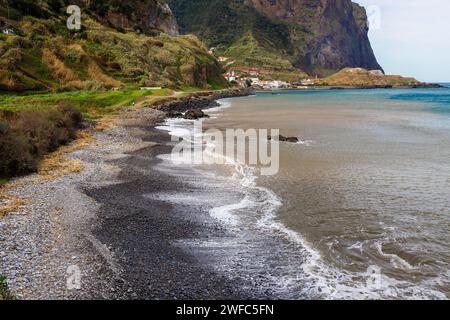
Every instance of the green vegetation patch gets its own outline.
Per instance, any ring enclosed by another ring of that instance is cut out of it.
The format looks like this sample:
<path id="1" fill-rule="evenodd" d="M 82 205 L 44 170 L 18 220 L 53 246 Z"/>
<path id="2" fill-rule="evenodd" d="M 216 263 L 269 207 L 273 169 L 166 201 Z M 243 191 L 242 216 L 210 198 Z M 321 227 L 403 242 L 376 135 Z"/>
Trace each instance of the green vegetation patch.
<path id="1" fill-rule="evenodd" d="M 158 32 L 151 36 L 140 33 L 115 29 L 104 25 L 87 11 L 83 20 L 83 29 L 79 32 L 69 32 L 64 24 L 68 16 L 52 5 L 59 2 L 47 2 L 42 12 L 34 12 L 33 6 L 19 6 L 13 1 L 8 1 L 11 9 L 15 8 L 20 12 L 27 13 L 13 22 L 16 29 L 15 35 L 0 35 L 0 90 L 19 92 L 37 91 L 60 92 L 74 90 L 88 90 L 122 88 L 134 86 L 151 87 L 179 88 L 190 86 L 208 89 L 215 88 L 221 89 L 227 87 L 228 83 L 222 76 L 224 72 L 221 66 L 213 56 L 209 54 L 207 48 L 194 36 L 171 37 Z M 0 9 L 0 21 L 3 16 Z M 120 1 L 115 4 L 121 6 Z M 30 7 L 33 12 L 28 12 Z"/>
<path id="2" fill-rule="evenodd" d="M 77 131 L 81 128 L 83 119 L 81 114 L 72 104 L 65 102 L 61 102 L 57 108 L 48 108 L 42 111 L 30 110 L 15 112 L 1 110 L 0 115 L 0 159 L 0 178 L 5 179 L 19 175 L 28 174 L 37 170 L 40 162 L 46 154 L 56 150 L 60 146 L 68 143 L 76 138 Z"/>
<path id="3" fill-rule="evenodd" d="M 293 67 L 289 60 L 285 59 L 278 54 L 267 49 L 261 46 L 251 34 L 247 34 L 222 53 L 224 55 L 234 61 L 234 65 L 240 65 L 265 68 L 287 70 L 293 70 Z"/>
<path id="4" fill-rule="evenodd" d="M 125 89 L 121 90 L 102 91 L 100 92 L 92 91 L 68 92 L 62 93 L 51 93 L 24 95 L 0 94 L 0 110 L 16 112 L 32 110 L 39 111 L 58 106 L 63 101 L 69 102 L 82 112 L 85 117 L 90 118 L 96 118 L 113 112 L 125 106 L 130 106 L 140 98 L 147 96 L 165 96 L 170 94 L 170 90 L 166 89 L 150 90 Z"/>
<path id="5" fill-rule="evenodd" d="M 10 293 L 7 282 L 5 277 L 0 275 L 0 300 L 15 300 L 15 297 Z"/>

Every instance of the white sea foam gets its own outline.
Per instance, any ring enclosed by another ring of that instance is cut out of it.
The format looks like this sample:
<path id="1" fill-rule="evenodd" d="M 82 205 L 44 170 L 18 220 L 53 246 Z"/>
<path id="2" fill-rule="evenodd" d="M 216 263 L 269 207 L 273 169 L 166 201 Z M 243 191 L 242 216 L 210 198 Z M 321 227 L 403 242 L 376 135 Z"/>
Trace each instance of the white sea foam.
<path id="1" fill-rule="evenodd" d="M 214 114 L 215 117 L 217 117 L 220 113 L 222 111 L 230 107 L 231 107 L 231 103 L 230 99 L 226 98 L 228 99 L 223 99 L 217 100 L 219 106 L 203 110 L 203 111 L 208 113 L 209 115 Z"/>
<path id="2" fill-rule="evenodd" d="M 257 179 L 256 170 L 234 160 L 226 157 L 224 163 L 234 169 L 235 174 L 230 177 L 231 181 L 245 195 L 239 202 L 213 207 L 209 213 L 216 220 L 233 229 L 238 229 L 242 232 L 258 230 L 277 234 L 295 245 L 291 250 L 301 251 L 303 259 L 299 270 L 297 261 L 288 266 L 282 266 L 289 271 L 272 278 L 272 286 L 287 292 L 297 289 L 301 292 L 290 292 L 287 297 L 307 296 L 312 298 L 335 299 L 393 299 L 397 298 L 424 299 L 436 298 L 445 299 L 445 295 L 440 292 L 433 290 L 428 286 L 414 285 L 387 276 L 376 266 L 369 266 L 367 271 L 357 273 L 335 268 L 324 260 L 320 252 L 299 233 L 289 228 L 278 219 L 277 213 L 282 205 L 282 200 L 272 190 L 257 185 Z M 190 136 L 192 131 L 188 128 L 194 121 L 179 119 L 168 119 L 164 125 L 157 128 L 179 137 Z M 409 269 L 414 268 L 408 262 L 396 255 L 384 253 L 379 244 L 379 254 L 390 260 L 392 264 L 400 268 Z M 226 99 L 221 101 L 222 106 L 208 110 L 215 114 L 232 105 Z M 171 199 L 192 203 L 196 200 L 189 195 L 181 194 Z M 166 170 L 170 170 L 170 155 L 159 157 L 164 160 Z M 244 220 L 249 220 L 256 217 L 253 228 L 244 225 Z M 372 281 L 374 275 L 369 270 L 378 270 L 376 281 Z M 313 141 L 302 141 L 298 143 L 309 146 Z M 157 195 L 158 198 L 168 200 L 167 196 Z M 179 170 L 174 169 L 171 174 L 179 174 Z M 355 249 L 361 249 L 361 244 L 356 244 Z M 209 154 L 212 158 L 218 155 Z"/>
<path id="3" fill-rule="evenodd" d="M 410 270 L 415 268 L 405 260 L 395 254 L 388 254 L 383 252 L 383 244 L 379 242 L 378 242 L 374 244 L 379 254 L 384 257 L 389 259 L 391 264 L 396 268 Z"/>
<path id="4" fill-rule="evenodd" d="M 191 130 L 187 127 L 195 121 L 177 118 L 169 118 L 171 119 L 166 119 L 163 125 L 158 126 L 154 127 L 159 130 L 166 131 L 172 136 L 181 137 L 188 136 L 186 137 L 190 136 Z"/>

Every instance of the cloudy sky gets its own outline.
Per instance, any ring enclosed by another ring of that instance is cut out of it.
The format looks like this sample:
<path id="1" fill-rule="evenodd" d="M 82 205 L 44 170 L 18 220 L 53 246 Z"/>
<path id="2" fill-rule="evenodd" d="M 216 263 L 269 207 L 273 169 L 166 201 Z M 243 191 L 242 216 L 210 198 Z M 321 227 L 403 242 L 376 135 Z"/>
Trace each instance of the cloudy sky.
<path id="1" fill-rule="evenodd" d="M 352 0 L 363 5 L 367 8 L 369 19 L 373 22 L 370 34 L 372 45 L 379 62 L 388 74 L 398 74 L 415 77 L 422 81 L 437 82 L 450 82 L 450 0 Z"/>

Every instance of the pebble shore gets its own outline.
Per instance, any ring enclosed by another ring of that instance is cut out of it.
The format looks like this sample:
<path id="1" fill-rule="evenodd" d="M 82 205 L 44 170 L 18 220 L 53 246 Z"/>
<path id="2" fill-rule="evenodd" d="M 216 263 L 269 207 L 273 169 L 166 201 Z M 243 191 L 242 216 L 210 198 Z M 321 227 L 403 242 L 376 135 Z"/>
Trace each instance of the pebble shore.
<path id="1" fill-rule="evenodd" d="M 71 159 L 80 160 L 84 169 L 80 172 L 61 176 L 53 180 L 41 180 L 36 174 L 18 179 L 18 187 L 12 191 L 13 195 L 25 199 L 26 204 L 20 212 L 12 213 L 0 220 L 0 274 L 6 276 L 11 292 L 19 299 L 233 299 L 252 296 L 238 289 L 238 284 L 234 284 L 211 271 L 173 244 L 180 239 L 201 237 L 222 232 L 219 227 L 211 223 L 201 223 L 202 219 L 183 219 L 171 205 L 150 201 L 141 195 L 157 190 L 175 190 L 183 187 L 177 180 L 152 169 L 157 160 L 156 156 L 168 152 L 168 135 L 153 128 L 161 122 L 172 108 L 166 104 L 153 108 L 139 108 L 123 113 L 115 127 L 94 133 L 95 141 L 86 148 L 66 155 Z M 81 272 L 81 289 L 71 288 L 67 284 L 71 279 L 73 268 Z M 192 97 L 176 101 L 176 110 L 192 107 Z M 238 92 L 227 94 L 223 93 L 200 97 L 210 103 L 221 97 L 232 96 Z"/>

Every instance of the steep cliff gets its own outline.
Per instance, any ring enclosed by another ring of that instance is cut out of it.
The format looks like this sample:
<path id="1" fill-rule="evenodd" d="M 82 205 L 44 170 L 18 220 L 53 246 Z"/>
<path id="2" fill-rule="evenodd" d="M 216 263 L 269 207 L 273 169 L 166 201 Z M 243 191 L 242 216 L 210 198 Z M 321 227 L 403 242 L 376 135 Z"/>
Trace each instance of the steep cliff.
<path id="1" fill-rule="evenodd" d="M 381 69 L 372 50 L 368 37 L 367 18 L 364 8 L 347 0 L 167 0 L 177 18 L 182 32 L 186 33 L 191 32 L 197 35 L 210 46 L 217 46 L 220 54 L 227 54 L 230 47 L 238 46 L 243 37 L 255 39 L 257 47 L 256 51 L 275 55 L 295 67 L 303 70 L 312 75 L 326 76 L 346 67 L 362 67 L 368 69 Z M 250 61 L 245 61 L 245 57 L 239 56 L 229 57 L 249 66 L 268 67 L 274 67 L 253 57 Z"/>
<path id="2" fill-rule="evenodd" d="M 138 30 L 144 32 L 162 31 L 171 35 L 178 35 L 178 26 L 169 6 L 165 2 L 158 0 L 129 0 L 125 1 L 117 0 L 43 0 L 39 1 L 33 0 L 1 0 L 0 15 L 17 20 L 25 16 L 33 16 L 39 18 L 48 18 L 63 14 L 69 5 L 77 5 L 92 16 L 117 28 L 128 30 Z"/>
<path id="3" fill-rule="evenodd" d="M 129 29 L 140 30 L 146 32 L 150 31 L 154 29 L 160 30 L 170 35 L 178 35 L 178 26 L 170 8 L 167 4 L 157 0 L 129 0 L 125 1 L 113 0 L 80 0 L 87 3 L 87 8 L 97 14 L 101 19 L 105 20 L 114 26 L 124 29 Z"/>

